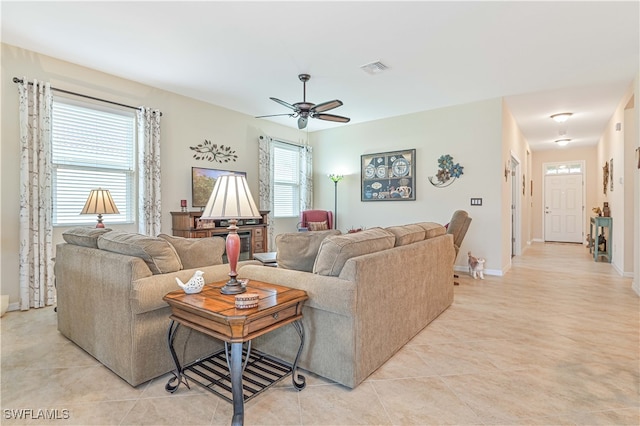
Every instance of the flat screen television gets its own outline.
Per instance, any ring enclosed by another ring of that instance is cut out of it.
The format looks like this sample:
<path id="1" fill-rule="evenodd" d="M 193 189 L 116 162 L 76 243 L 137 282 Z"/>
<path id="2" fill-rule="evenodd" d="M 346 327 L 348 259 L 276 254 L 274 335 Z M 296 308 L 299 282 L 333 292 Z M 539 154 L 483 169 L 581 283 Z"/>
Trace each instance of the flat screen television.
<path id="1" fill-rule="evenodd" d="M 205 208 L 208 201 L 213 190 L 217 178 L 223 175 L 241 175 L 246 176 L 246 172 L 233 171 L 196 167 L 192 167 L 192 207 Z"/>

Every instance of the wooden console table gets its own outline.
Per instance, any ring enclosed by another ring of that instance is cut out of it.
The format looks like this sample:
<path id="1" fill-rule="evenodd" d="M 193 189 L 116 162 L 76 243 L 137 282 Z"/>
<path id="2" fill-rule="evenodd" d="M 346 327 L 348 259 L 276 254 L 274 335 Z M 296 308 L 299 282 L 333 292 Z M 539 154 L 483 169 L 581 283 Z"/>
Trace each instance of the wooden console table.
<path id="1" fill-rule="evenodd" d="M 594 216 L 590 218 L 590 234 L 593 241 L 593 251 L 594 261 L 597 262 L 600 256 L 605 257 L 610 264 L 612 260 L 611 256 L 612 250 L 612 217 Z M 599 245 L 598 241 L 600 233 L 605 236 L 604 250 L 599 250 Z M 608 231 L 606 235 L 604 228 Z"/>
<path id="2" fill-rule="evenodd" d="M 168 336 L 169 349 L 176 369 L 164 388 L 171 393 L 175 392 L 182 382 L 189 388 L 188 379 L 233 404 L 232 425 L 242 425 L 244 417 L 244 403 L 291 374 L 295 390 L 301 391 L 305 386 L 305 377 L 297 373 L 297 363 L 304 344 L 304 329 L 301 321 L 303 304 L 308 298 L 305 291 L 257 281 L 249 281 L 246 291 L 260 295 L 258 307 L 246 309 L 236 309 L 234 295 L 221 294 L 220 289 L 226 282 L 207 284 L 199 294 L 186 294 L 181 290 L 174 291 L 164 296 L 163 300 L 169 304 L 171 312 Z M 174 348 L 175 333 L 180 325 L 194 329 L 225 342 L 225 349 L 186 365 L 181 365 Z M 251 339 L 292 323 L 300 337 L 300 344 L 294 362 L 290 364 L 251 348 Z"/>
<path id="3" fill-rule="evenodd" d="M 227 224 L 219 220 L 214 220 L 208 221 L 200 220 L 202 212 L 198 211 L 193 211 L 189 212 L 170 212 L 172 217 L 172 235 L 187 238 L 204 238 L 216 236 L 226 237 L 228 233 Z M 238 223 L 238 233 L 241 238 L 241 256 L 240 260 L 245 260 L 252 259 L 254 253 L 263 253 L 268 252 L 268 239 L 267 235 L 268 221 L 267 216 L 270 211 L 259 211 L 262 217 L 258 219 L 246 220 L 240 220 Z M 248 237 L 249 242 L 247 246 L 243 246 L 242 240 L 245 235 Z"/>

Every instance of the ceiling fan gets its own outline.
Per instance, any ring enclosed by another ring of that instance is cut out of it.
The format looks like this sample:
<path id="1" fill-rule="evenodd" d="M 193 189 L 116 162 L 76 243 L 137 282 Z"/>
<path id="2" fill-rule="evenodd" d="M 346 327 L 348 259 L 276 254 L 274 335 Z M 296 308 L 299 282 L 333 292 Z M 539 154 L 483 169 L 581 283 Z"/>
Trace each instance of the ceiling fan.
<path id="1" fill-rule="evenodd" d="M 259 116 L 255 118 L 262 118 L 287 115 L 291 117 L 298 118 L 298 129 L 304 129 L 307 125 L 308 117 L 324 120 L 345 123 L 349 122 L 350 118 L 345 117 L 332 114 L 325 114 L 325 112 L 343 105 L 342 101 L 337 99 L 321 103 L 317 105 L 306 101 L 306 83 L 311 78 L 309 74 L 301 74 L 297 77 L 303 82 L 303 101 L 292 105 L 277 98 L 270 97 L 270 99 L 292 110 L 293 113 L 267 115 Z"/>

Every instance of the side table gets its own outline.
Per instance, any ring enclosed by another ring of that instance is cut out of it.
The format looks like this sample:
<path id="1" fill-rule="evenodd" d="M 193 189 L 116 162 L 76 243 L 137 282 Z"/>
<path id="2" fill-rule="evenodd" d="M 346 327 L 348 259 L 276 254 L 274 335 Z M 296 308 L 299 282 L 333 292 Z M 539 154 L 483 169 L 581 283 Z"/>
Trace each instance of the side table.
<path id="1" fill-rule="evenodd" d="M 612 240 L 612 217 L 594 216 L 590 218 L 590 234 L 593 239 L 593 251 L 594 261 L 597 262 L 600 256 L 605 257 L 610 264 L 612 260 L 611 256 Z M 608 230 L 607 234 L 605 238 L 604 250 L 599 250 L 599 245 L 598 241 L 599 237 L 599 231 L 604 237 L 604 227 Z M 593 232 L 595 227 L 595 233 Z"/>
<path id="2" fill-rule="evenodd" d="M 294 387 L 299 391 L 305 388 L 305 377 L 297 373 L 297 363 L 304 344 L 304 330 L 301 320 L 303 303 L 309 298 L 304 291 L 257 281 L 249 281 L 246 291 L 259 294 L 259 307 L 247 309 L 236 309 L 235 296 L 221 294 L 220 289 L 226 282 L 206 284 L 201 293 L 187 294 L 180 290 L 169 293 L 162 298 L 171 308 L 171 320 L 168 331 L 169 350 L 176 366 L 173 376 L 166 384 L 165 389 L 173 394 L 182 382 L 189 388 L 189 379 L 233 404 L 232 425 L 242 425 L 244 418 L 244 403 L 291 374 Z M 180 325 L 191 328 L 223 341 L 226 348 L 203 359 L 181 366 L 173 345 L 176 332 Z M 287 324 L 293 324 L 300 337 L 300 344 L 294 362 L 290 364 L 251 348 L 251 340 Z"/>

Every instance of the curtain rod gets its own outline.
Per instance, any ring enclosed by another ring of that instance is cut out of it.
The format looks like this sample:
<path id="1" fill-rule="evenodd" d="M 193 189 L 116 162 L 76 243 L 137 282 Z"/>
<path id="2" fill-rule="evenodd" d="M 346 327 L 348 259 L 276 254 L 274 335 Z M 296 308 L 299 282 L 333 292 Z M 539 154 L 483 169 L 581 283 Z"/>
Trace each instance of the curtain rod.
<path id="1" fill-rule="evenodd" d="M 140 110 L 142 108 L 128 105 L 107 100 L 78 93 L 56 88 L 52 87 L 51 86 L 51 90 L 63 93 L 81 97 L 101 102 L 119 106 L 127 108 L 132 109 Z M 13 83 L 23 83 L 23 80 L 13 76 Z M 32 81 L 27 83 L 30 85 L 33 85 Z M 160 112 L 160 116 L 162 116 L 162 112 Z"/>
<path id="2" fill-rule="evenodd" d="M 286 141 L 272 137 L 271 139 L 280 143 L 289 145 L 297 147 L 301 147 L 303 148 L 308 146 L 308 144 L 299 144 L 292 142 Z M 264 136 L 259 136 L 259 139 L 263 139 L 266 137 Z"/>

